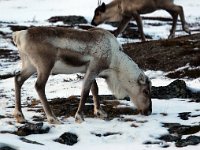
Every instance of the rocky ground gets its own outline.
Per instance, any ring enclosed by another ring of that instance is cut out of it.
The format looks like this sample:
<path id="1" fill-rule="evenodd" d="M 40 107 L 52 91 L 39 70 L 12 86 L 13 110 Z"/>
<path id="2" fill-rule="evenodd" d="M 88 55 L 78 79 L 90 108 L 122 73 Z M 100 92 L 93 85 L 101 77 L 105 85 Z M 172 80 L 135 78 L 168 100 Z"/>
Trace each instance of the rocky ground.
<path id="1" fill-rule="evenodd" d="M 144 42 L 123 44 L 124 51 L 142 68 L 145 70 L 160 70 L 166 72 L 167 77 L 176 79 L 183 78 L 194 79 L 200 77 L 200 33 L 199 33 L 168 40 L 161 40 L 155 41 L 155 40 Z M 160 140 L 168 142 L 175 142 L 176 147 L 183 147 L 189 145 L 195 145 L 200 143 L 200 136 L 195 136 L 191 135 L 198 132 L 200 131 L 200 125 L 196 126 L 187 126 L 176 123 L 163 123 L 163 127 L 168 128 L 169 134 L 160 137 L 158 142 L 154 141 L 148 141 L 143 144 L 161 144 Z M 192 102 L 200 103 L 200 92 L 194 92 L 187 88 L 186 83 L 182 80 L 176 80 L 169 85 L 161 87 L 152 87 L 152 98 L 164 99 L 177 98 L 190 98 Z M 138 114 L 137 110 L 127 107 L 122 108 L 116 106 L 120 105 L 120 101 L 115 101 L 115 97 L 111 95 L 101 95 L 104 110 L 109 113 L 108 121 L 114 118 L 117 118 L 122 121 L 126 122 L 133 121 L 122 118 L 120 115 L 126 114 Z M 50 105 L 57 116 L 63 116 L 65 117 L 74 116 L 78 106 L 79 96 L 72 96 L 68 98 L 55 98 L 50 101 Z M 10 133 L 19 135 L 24 142 L 35 144 L 42 144 L 37 142 L 27 140 L 24 136 L 32 134 L 41 134 L 49 132 L 49 128 L 43 128 L 43 123 L 38 123 L 34 124 L 30 123 L 26 123 L 25 125 L 12 132 L 8 131 L 1 131 L 1 133 Z M 73 16 L 71 17 L 64 17 L 56 16 L 50 18 L 48 21 L 54 23 L 58 21 L 62 21 L 69 24 L 64 27 L 77 27 L 83 29 L 88 29 L 93 27 L 88 25 L 86 20 L 82 17 Z M 9 49 L 0 48 L 0 59 L 6 59 L 7 62 L 11 63 L 19 60 L 19 56 L 16 50 Z M 70 145 L 77 143 L 77 134 L 67 133 L 63 133 L 58 139 L 54 141 Z M 38 105 L 39 101 L 37 100 L 33 100 L 31 105 L 28 105 L 29 110 L 43 113 L 43 109 Z M 191 112 L 185 112 L 178 115 L 181 119 L 186 120 L 192 117 L 200 117 L 198 116 L 191 115 Z M 121 35 L 124 37 L 129 37 L 133 31 L 129 29 L 135 28 L 135 24 L 130 24 L 126 31 Z M 26 26 L 14 25 L 8 25 L 11 30 L 14 31 L 30 28 Z M 92 105 L 86 105 L 85 114 L 88 117 L 93 117 Z M 14 73 L 0 74 L 0 80 L 2 80 L 13 77 Z M 11 34 L 7 34 L 3 32 L 0 32 L 0 36 L 5 39 L 11 40 Z M 34 116 L 33 121 L 44 121 L 45 117 Z M 121 134 L 119 133 L 109 133 L 109 132 L 102 135 L 94 133 L 97 136 L 109 136 L 115 134 Z M 138 38 L 139 36 L 137 32 L 130 38 Z M 88 103 L 92 103 L 92 97 L 88 98 Z M 4 149 L 13 149 L 5 145 Z M 188 138 L 183 138 L 184 135 L 190 135 Z M 147 38 L 151 39 L 151 35 L 146 35 Z M 0 119 L 9 116 L 0 116 Z M 138 125 L 132 124 L 134 128 Z M 163 147 L 168 147 L 168 145 L 164 145 Z M 161 114 L 164 116 L 168 114 Z M 145 19 L 151 19 L 150 17 Z M 126 101 L 129 101 L 128 97 Z"/>
<path id="2" fill-rule="evenodd" d="M 153 70 L 161 70 L 167 72 L 168 72 L 166 76 L 172 78 L 185 78 L 183 77 L 192 78 L 198 78 L 200 75 L 200 67 L 199 69 L 200 63 L 200 34 L 192 34 L 194 35 L 183 36 L 178 38 L 167 40 L 152 41 L 140 43 L 136 43 L 124 44 L 123 46 L 127 54 L 133 58 L 142 68 Z M 178 68 L 185 67 L 183 66 L 187 66 L 185 68 L 181 69 Z"/>

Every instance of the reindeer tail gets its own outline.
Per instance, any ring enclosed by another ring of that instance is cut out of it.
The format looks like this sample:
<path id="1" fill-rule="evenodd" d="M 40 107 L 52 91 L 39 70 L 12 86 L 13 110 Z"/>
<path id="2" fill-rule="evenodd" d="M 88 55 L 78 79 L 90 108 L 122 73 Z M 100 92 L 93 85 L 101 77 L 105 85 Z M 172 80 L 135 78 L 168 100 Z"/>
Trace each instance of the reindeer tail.
<path id="1" fill-rule="evenodd" d="M 16 46 L 17 44 L 17 35 L 19 31 L 15 31 L 17 32 L 13 32 L 12 35 L 13 41 Z"/>

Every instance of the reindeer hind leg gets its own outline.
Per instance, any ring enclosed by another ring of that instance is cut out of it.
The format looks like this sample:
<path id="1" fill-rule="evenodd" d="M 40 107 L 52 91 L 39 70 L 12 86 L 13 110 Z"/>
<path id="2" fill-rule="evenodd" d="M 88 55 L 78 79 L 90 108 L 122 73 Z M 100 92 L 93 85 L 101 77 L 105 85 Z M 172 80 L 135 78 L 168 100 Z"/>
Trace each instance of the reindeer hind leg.
<path id="1" fill-rule="evenodd" d="M 45 113 L 47 118 L 48 122 L 52 124 L 60 124 L 60 121 L 56 118 L 49 105 L 46 97 L 45 90 L 45 86 L 49 76 L 52 68 L 48 66 L 44 67 L 46 65 L 42 66 L 41 66 L 37 68 L 37 71 L 38 75 L 37 80 L 35 86 L 35 88 L 38 94 L 43 107 Z"/>
<path id="2" fill-rule="evenodd" d="M 177 25 L 178 13 L 171 10 L 167 10 L 172 17 L 173 19 L 172 27 L 170 31 L 170 36 L 169 34 L 168 39 L 174 38 L 175 37 L 176 25 Z"/>
<path id="3" fill-rule="evenodd" d="M 171 6 L 167 6 L 166 10 L 169 12 L 171 12 L 169 13 L 174 15 L 172 15 L 173 19 L 173 23 L 175 18 L 176 22 L 177 22 L 177 16 L 175 15 L 179 15 L 181 22 L 183 31 L 184 31 L 189 34 L 191 34 L 191 31 L 190 31 L 188 26 L 185 20 L 184 11 L 183 12 L 183 7 L 178 5 L 169 5 Z"/>
<path id="4" fill-rule="evenodd" d="M 94 106 L 94 115 L 95 115 L 100 118 L 105 119 L 103 118 L 107 118 L 108 115 L 107 114 L 101 107 L 100 105 L 98 93 L 98 86 L 96 80 L 94 80 L 91 87 L 91 91 L 93 96 Z"/>
<path id="5" fill-rule="evenodd" d="M 180 8 L 178 10 L 181 21 L 183 30 L 187 33 L 190 34 L 191 34 L 191 32 L 189 28 L 187 23 L 186 23 L 184 14 L 183 7 L 181 6 L 176 6 Z"/>
<path id="6" fill-rule="evenodd" d="M 31 65 L 29 61 L 26 61 L 25 65 L 23 65 L 22 70 L 22 71 L 16 74 L 14 78 L 15 88 L 15 108 L 13 114 L 17 121 L 17 122 L 22 123 L 26 122 L 26 121 L 22 112 L 21 105 L 21 88 L 24 82 L 32 75 L 36 72 L 35 68 Z"/>
<path id="7" fill-rule="evenodd" d="M 142 18 L 141 20 L 140 13 L 139 15 L 136 11 L 135 13 L 134 11 L 133 16 L 137 24 L 138 28 L 139 31 L 141 36 L 142 42 L 146 41 L 146 39 L 143 29 Z"/>

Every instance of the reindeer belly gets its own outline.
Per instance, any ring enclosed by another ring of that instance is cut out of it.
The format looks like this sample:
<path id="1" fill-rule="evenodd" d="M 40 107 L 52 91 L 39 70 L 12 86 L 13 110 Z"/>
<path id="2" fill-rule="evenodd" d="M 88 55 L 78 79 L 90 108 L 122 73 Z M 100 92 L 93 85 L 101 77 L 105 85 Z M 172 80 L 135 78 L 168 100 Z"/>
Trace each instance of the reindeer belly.
<path id="1" fill-rule="evenodd" d="M 55 63 L 53 68 L 52 69 L 52 73 L 55 74 L 66 74 L 81 73 L 85 73 L 87 68 L 87 65 L 75 66 L 71 65 L 59 60 L 60 61 L 56 61 L 56 63 Z"/>

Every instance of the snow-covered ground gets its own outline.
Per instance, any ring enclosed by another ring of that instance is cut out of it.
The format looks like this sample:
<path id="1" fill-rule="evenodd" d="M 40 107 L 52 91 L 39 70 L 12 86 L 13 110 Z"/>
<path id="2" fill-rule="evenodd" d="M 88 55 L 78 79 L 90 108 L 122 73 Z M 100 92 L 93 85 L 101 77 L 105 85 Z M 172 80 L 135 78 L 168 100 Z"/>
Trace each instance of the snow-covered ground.
<path id="1" fill-rule="evenodd" d="M 199 117 L 182 120 L 177 117 L 180 112 L 191 112 L 191 115 L 200 115 L 200 103 L 188 103 L 189 99 L 176 99 L 165 100 L 153 99 L 153 113 L 151 116 L 131 115 L 123 116 L 137 121 L 127 122 L 122 122 L 116 119 L 110 121 L 106 121 L 95 118 L 85 118 L 85 122 L 80 124 L 76 124 L 73 117 L 67 118 L 62 125 L 49 125 L 46 121 L 44 126 L 50 126 L 50 132 L 47 134 L 37 134 L 26 136 L 27 139 L 42 143 L 44 146 L 25 143 L 20 140 L 18 136 L 10 134 L 0 134 L 0 148 L 2 142 L 13 146 L 18 149 L 22 150 L 33 149 L 42 150 L 46 149 L 50 150 L 57 149 L 113 149 L 117 150 L 132 149 L 142 150 L 149 149 L 164 149 L 161 147 L 167 143 L 161 143 L 161 145 L 144 145 L 144 141 L 156 141 L 156 138 L 167 133 L 167 129 L 162 126 L 161 122 L 179 123 L 185 125 L 199 125 L 200 121 Z M 33 25 L 37 26 L 42 25 L 52 25 L 46 21 L 47 19 L 53 16 L 82 15 L 90 22 L 93 16 L 94 10 L 97 5 L 97 1 L 93 0 L 86 0 L 84 1 L 76 0 L 0 0 L 0 31 L 7 33 L 13 32 L 7 26 L 7 24 Z M 47 96 L 49 99 L 57 97 L 67 97 L 71 95 L 80 95 L 82 80 L 78 79 L 76 74 L 72 75 L 59 75 L 51 76 L 47 84 L 46 91 Z M 9 116 L 12 114 L 13 108 L 6 108 L 14 105 L 14 85 L 13 78 L 2 80 L 0 80 L 0 115 Z M 175 4 L 179 4 L 184 7 L 186 20 L 191 24 L 200 21 L 200 0 L 175 0 Z M 27 99 L 39 99 L 34 89 L 35 77 L 31 77 L 24 85 L 22 91 L 22 103 L 27 105 Z M 154 35 L 154 39 L 167 38 L 171 26 L 165 25 L 159 27 L 151 28 L 144 22 L 144 32 L 151 35 Z M 164 77 L 165 73 L 161 71 L 151 71 L 149 70 L 145 72 L 152 80 L 153 86 L 165 86 L 174 80 Z M 63 145 L 53 141 L 55 139 L 65 132 L 71 132 L 77 134 L 79 142 L 73 146 Z M 11 73 L 20 69 L 19 61 L 8 65 L 5 58 L 0 60 L 0 75 Z M 7 117 L 9 118 L 0 119 L 0 131 L 7 130 L 11 131 L 15 130 L 20 124 L 16 123 L 14 118 Z M 196 91 L 200 91 L 200 78 L 195 79 L 184 79 L 186 82 L 188 87 Z M 3 39 L 0 34 L 0 48 L 16 50 L 16 47 L 12 45 L 10 39 Z M 99 86 L 100 94 L 111 94 L 102 78 L 97 80 Z M 102 134 L 107 132 L 119 132 L 120 134 L 104 137 L 98 137 L 90 133 L 98 133 Z M 35 112 L 27 111 L 27 108 L 23 108 L 24 114 L 27 120 L 32 121 L 32 117 Z M 163 11 L 158 11 L 146 16 L 161 16 L 168 17 L 169 15 Z M 200 149 L 200 145 L 196 146 L 188 146 L 182 149 L 188 150 L 195 149 Z M 166 149 L 176 149 L 173 143 L 168 143 L 170 146 Z M 100 27 L 112 29 L 113 27 L 103 24 Z M 137 128 L 131 126 L 132 123 L 137 124 Z M 128 106 L 133 106 L 130 102 L 126 102 Z M 105 4 L 111 1 L 109 0 L 104 0 Z M 179 32 L 180 35 L 185 34 L 184 32 Z M 167 116 L 160 115 L 163 113 L 167 114 Z M 194 135 L 200 136 L 199 132 Z M 124 39 L 118 39 L 123 42 Z M 70 82 L 62 82 L 65 80 Z"/>

